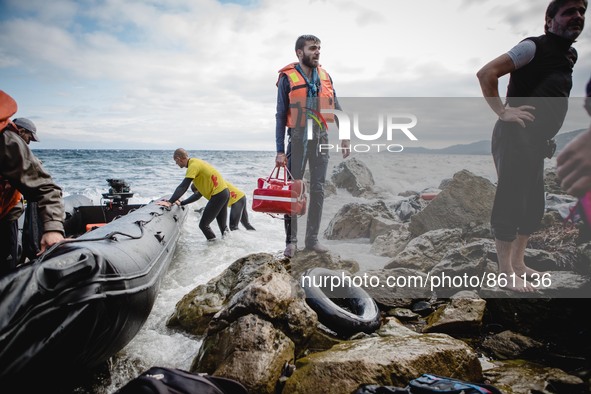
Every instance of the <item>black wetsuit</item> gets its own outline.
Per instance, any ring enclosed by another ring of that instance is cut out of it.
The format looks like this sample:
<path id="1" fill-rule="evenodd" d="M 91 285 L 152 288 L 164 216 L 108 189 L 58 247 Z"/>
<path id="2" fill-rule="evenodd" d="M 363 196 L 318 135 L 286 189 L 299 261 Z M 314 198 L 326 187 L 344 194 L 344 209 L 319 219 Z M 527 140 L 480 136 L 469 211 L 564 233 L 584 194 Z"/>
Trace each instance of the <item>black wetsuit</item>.
<path id="1" fill-rule="evenodd" d="M 250 224 L 249 220 L 246 206 L 247 202 L 246 196 L 244 196 L 231 205 L 230 216 L 229 224 L 232 231 L 238 230 L 238 224 L 241 223 L 248 230 L 255 230 L 255 228 Z M 186 199 L 181 202 L 183 206 L 199 200 L 203 196 L 198 191 Z"/>
<path id="2" fill-rule="evenodd" d="M 543 173 L 547 142 L 557 134 L 565 118 L 568 107 L 568 99 L 572 86 L 572 70 L 577 58 L 576 51 L 571 46 L 572 42 L 548 32 L 544 36 L 528 38 L 536 44 L 536 54 L 530 63 L 511 73 L 507 94 L 507 102 L 512 107 L 527 105 L 534 106 L 535 121 L 526 123 L 525 129 L 515 122 L 497 121 L 493 132 L 492 143 L 492 152 L 498 176 L 498 182 L 491 219 L 491 226 L 495 238 L 504 241 L 513 241 L 517 234 L 530 235 L 539 227 L 545 208 L 544 185 Z"/>

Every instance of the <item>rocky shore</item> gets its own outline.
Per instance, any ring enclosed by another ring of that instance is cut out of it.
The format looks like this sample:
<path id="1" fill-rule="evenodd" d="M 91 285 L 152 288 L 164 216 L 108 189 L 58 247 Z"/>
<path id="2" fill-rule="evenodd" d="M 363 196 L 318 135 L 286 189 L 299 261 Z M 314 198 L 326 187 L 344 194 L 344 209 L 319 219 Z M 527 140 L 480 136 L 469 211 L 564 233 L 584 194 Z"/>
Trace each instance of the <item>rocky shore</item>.
<path id="1" fill-rule="evenodd" d="M 542 230 L 532 238 L 526 254 L 526 264 L 548 275 L 540 277 L 536 293 L 525 296 L 499 288 L 495 250 L 488 223 L 495 187 L 490 181 L 462 170 L 437 187 L 426 191 L 405 191 L 395 203 L 385 201 L 374 191 L 372 174 L 362 161 L 351 159 L 338 166 L 327 189 L 344 188 L 354 195 L 365 195 L 370 202 L 345 204 L 329 223 L 324 236 L 330 240 L 366 238 L 370 240 L 372 253 L 389 259 L 383 268 L 360 272 L 360 262 L 345 259 L 336 253 L 321 255 L 301 251 L 290 262 L 281 256 L 263 253 L 246 256 L 234 262 L 219 276 L 196 288 L 180 300 L 166 325 L 203 338 L 203 342 L 190 370 L 237 379 L 253 393 L 353 393 L 362 383 L 403 387 L 424 372 L 494 385 L 505 393 L 591 393 L 591 324 L 587 315 L 591 304 L 591 245 L 588 234 L 579 226 L 564 226 L 562 215 L 575 200 L 561 192 L 552 173 L 547 174 L 548 204 Z M 301 274 L 311 267 L 324 267 L 355 276 L 375 277 L 382 285 L 390 278 L 425 278 L 426 282 L 445 277 L 467 279 L 431 286 L 363 286 L 380 308 L 382 326 L 373 333 L 344 338 L 318 322 L 318 316 L 307 304 L 301 284 Z"/>

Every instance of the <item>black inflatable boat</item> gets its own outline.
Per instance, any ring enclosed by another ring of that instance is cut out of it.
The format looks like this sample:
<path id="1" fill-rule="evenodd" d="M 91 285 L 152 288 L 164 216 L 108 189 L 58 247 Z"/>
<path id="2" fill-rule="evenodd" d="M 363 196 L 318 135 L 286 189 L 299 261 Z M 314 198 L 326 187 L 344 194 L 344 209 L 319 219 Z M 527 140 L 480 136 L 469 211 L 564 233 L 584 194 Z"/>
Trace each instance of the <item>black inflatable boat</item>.
<path id="1" fill-rule="evenodd" d="M 127 204 L 130 193 L 112 188 L 104 197 L 108 197 L 103 205 L 81 205 L 89 200 L 78 197 L 73 202 L 66 197 L 67 221 L 66 225 L 67 235 L 76 237 L 53 247 L 41 257 L 0 279 L 0 387 L 23 388 L 38 385 L 47 388 L 55 387 L 103 363 L 120 350 L 136 335 L 148 317 L 157 295 L 160 283 L 172 258 L 188 210 L 175 205 L 167 209 L 152 202 L 146 205 Z M 116 180 L 108 180 L 112 186 L 122 185 Z"/>

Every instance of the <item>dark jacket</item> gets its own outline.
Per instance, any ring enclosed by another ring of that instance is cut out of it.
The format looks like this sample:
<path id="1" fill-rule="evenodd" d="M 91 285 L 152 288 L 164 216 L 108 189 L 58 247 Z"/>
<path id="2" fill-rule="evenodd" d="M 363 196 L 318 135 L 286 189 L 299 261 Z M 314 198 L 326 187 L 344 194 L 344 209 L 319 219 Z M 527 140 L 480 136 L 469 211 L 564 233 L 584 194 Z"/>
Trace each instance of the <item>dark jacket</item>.
<path id="1" fill-rule="evenodd" d="M 0 133 L 0 175 L 23 194 L 27 201 L 38 202 L 40 217 L 44 224 L 44 232 L 57 231 L 64 234 L 64 228 L 63 223 L 65 215 L 61 188 L 55 184 L 50 175 L 45 171 L 40 162 L 34 155 L 22 138 L 15 132 L 6 130 Z M 14 218 L 5 217 L 5 219 L 14 220 Z"/>

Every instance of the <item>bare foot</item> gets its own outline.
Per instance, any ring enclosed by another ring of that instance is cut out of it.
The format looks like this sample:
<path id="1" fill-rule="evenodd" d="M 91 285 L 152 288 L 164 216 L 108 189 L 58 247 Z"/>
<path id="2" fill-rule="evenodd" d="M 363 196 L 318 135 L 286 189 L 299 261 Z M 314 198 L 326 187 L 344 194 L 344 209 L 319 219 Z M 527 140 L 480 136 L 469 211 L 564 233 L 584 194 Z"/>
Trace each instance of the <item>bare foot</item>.
<path id="1" fill-rule="evenodd" d="M 538 291 L 528 283 L 523 281 L 524 280 L 515 273 L 511 273 L 509 274 L 504 274 L 506 281 L 506 286 L 502 286 L 499 284 L 500 289 L 508 290 L 520 293 L 530 293 Z M 535 269 L 531 271 L 536 272 Z"/>
<path id="2" fill-rule="evenodd" d="M 519 264 L 521 265 L 514 266 L 512 267 L 516 275 L 521 277 L 525 273 L 527 277 L 531 277 L 533 275 L 541 276 L 543 273 L 528 267 L 524 264 Z"/>

